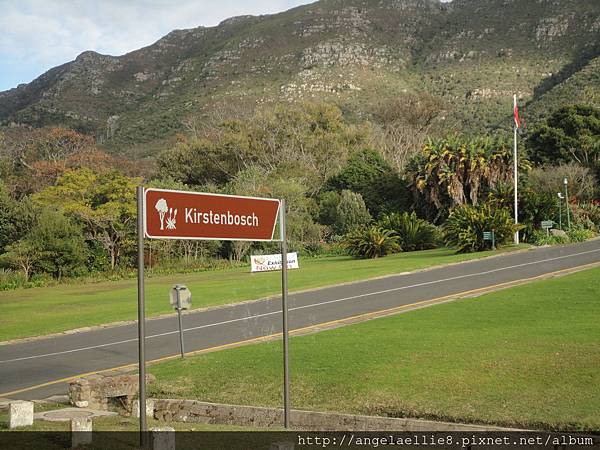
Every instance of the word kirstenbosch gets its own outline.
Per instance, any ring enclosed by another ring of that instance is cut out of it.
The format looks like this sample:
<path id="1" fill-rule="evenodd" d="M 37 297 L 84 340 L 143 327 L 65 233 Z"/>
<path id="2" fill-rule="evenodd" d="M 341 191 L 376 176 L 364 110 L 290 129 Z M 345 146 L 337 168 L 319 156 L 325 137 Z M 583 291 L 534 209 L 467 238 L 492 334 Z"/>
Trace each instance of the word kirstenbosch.
<path id="1" fill-rule="evenodd" d="M 250 215 L 246 215 L 232 214 L 228 209 L 227 213 L 214 213 L 212 209 L 207 212 L 198 211 L 197 208 L 185 208 L 185 222 L 193 224 L 228 225 L 255 227 L 259 227 L 259 219 L 254 212 Z"/>

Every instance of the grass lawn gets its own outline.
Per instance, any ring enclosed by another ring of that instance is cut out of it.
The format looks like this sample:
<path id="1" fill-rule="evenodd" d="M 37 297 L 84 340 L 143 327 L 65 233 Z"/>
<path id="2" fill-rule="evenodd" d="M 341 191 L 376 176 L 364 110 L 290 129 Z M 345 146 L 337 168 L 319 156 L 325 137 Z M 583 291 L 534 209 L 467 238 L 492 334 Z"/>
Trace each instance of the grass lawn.
<path id="1" fill-rule="evenodd" d="M 290 342 L 291 396 L 293 408 L 495 424 L 549 430 L 600 430 L 600 327 L 600 269 L 593 269 L 560 278 L 540 281 L 471 299 L 466 299 L 310 335 L 293 337 Z M 282 393 L 281 342 L 270 342 L 152 365 L 149 371 L 159 378 L 150 395 L 160 398 L 194 398 L 208 401 L 247 405 L 280 406 Z"/>
<path id="2" fill-rule="evenodd" d="M 82 327 L 137 319 L 137 280 L 125 280 L 88 284 L 68 285 L 0 292 L 0 341 L 47 334 Z M 163 276 L 148 279 L 146 285 L 146 311 L 148 317 L 172 312 L 168 299 L 171 286 L 176 283 L 186 284 L 193 293 L 193 306 L 197 308 L 220 305 L 259 298 L 280 293 L 281 274 L 277 272 L 250 274 L 249 267 L 189 274 Z M 457 262 L 489 256 L 498 252 L 485 252 L 473 254 L 456 254 L 451 249 L 436 249 L 426 251 L 403 253 L 373 260 L 358 260 L 343 256 L 313 259 L 300 259 L 300 269 L 289 271 L 289 289 L 296 290 L 319 287 L 419 269 L 442 264 Z M 509 251 L 515 247 L 507 247 L 503 251 Z"/>

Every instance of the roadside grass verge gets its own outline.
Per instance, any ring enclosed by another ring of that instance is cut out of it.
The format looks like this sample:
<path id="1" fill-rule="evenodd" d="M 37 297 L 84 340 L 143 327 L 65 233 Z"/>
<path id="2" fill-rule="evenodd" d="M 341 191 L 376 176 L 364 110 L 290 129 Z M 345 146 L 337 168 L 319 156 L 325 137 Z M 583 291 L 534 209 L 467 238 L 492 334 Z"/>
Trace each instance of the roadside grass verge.
<path id="1" fill-rule="evenodd" d="M 293 337 L 290 342 L 291 400 L 294 408 L 398 417 L 415 417 L 471 423 L 481 423 L 546 430 L 600 430 L 600 332 L 597 319 L 600 315 L 600 269 L 592 269 L 560 278 L 545 280 L 497 292 L 304 336 Z M 280 407 L 282 395 L 281 342 L 270 342 L 155 364 L 149 368 L 159 381 L 151 388 L 151 395 L 158 398 L 188 398 L 221 403 Z"/>
<path id="2" fill-rule="evenodd" d="M 47 287 L 0 292 L 0 341 L 42 335 L 84 327 L 137 319 L 137 280 L 123 280 L 86 284 Z M 280 272 L 259 273 L 251 274 L 248 266 L 224 270 L 164 276 L 146 279 L 146 312 L 148 317 L 172 312 L 168 299 L 169 291 L 174 283 L 186 284 L 193 293 L 193 307 L 198 308 L 221 305 L 256 299 L 280 293 Z M 289 287 L 291 291 L 320 287 L 420 269 L 433 266 L 470 260 L 492 255 L 499 252 L 485 252 L 469 254 L 456 254 L 452 249 L 443 249 L 402 253 L 372 260 L 359 260 L 344 256 L 300 259 L 300 269 L 289 271 Z M 500 251 L 509 251 L 527 246 L 505 248 Z"/>

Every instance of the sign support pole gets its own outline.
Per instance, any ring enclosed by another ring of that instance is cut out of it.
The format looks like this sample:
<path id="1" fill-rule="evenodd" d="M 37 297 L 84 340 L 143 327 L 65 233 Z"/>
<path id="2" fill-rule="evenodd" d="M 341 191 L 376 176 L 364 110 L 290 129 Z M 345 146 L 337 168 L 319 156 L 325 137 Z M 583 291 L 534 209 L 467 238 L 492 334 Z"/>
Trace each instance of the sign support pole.
<path id="1" fill-rule="evenodd" d="M 181 311 L 182 311 L 180 295 L 180 290 L 179 286 L 176 286 L 176 293 L 177 307 L 179 327 L 180 343 L 181 358 L 185 357 L 183 332 L 182 323 L 182 315 Z"/>
<path id="2" fill-rule="evenodd" d="M 146 377 L 145 338 L 145 324 L 144 269 L 144 188 L 139 185 L 136 190 L 137 198 L 137 234 L 138 256 L 138 342 L 139 364 L 139 392 L 140 444 L 141 448 L 147 448 L 146 388 Z"/>
<path id="3" fill-rule="evenodd" d="M 518 162 L 517 139 L 518 128 L 517 125 L 515 117 L 514 130 L 514 154 L 513 158 L 514 170 L 514 219 L 515 225 L 519 225 L 518 218 Z M 517 230 L 514 235 L 514 244 L 519 244 L 519 231 Z M 516 111 L 517 105 L 517 98 L 515 93 L 514 98 L 514 107 Z"/>
<path id="4" fill-rule="evenodd" d="M 288 281 L 287 254 L 288 250 L 287 246 L 285 201 L 283 198 L 280 202 L 280 233 L 281 245 L 282 267 L 282 302 L 283 324 L 283 345 L 284 367 L 284 427 L 289 429 L 290 423 L 290 392 L 289 369 L 289 360 L 288 356 L 289 350 L 288 308 Z"/>

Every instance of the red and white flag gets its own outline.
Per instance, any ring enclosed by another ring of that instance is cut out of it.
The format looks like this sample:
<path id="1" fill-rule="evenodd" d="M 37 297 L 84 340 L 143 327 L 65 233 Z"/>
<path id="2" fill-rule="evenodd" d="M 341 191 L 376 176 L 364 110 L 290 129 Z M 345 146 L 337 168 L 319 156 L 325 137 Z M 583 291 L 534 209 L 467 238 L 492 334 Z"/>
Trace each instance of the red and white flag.
<path id="1" fill-rule="evenodd" d="M 521 126 L 519 115 L 517 101 L 517 97 L 515 93 L 514 98 L 514 120 L 515 128 L 519 129 Z"/>

